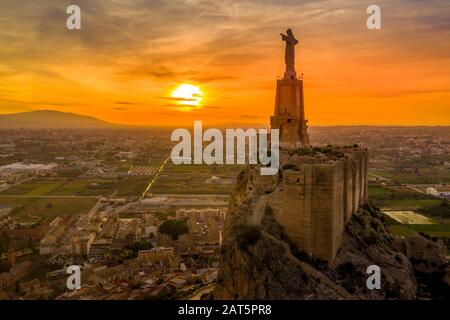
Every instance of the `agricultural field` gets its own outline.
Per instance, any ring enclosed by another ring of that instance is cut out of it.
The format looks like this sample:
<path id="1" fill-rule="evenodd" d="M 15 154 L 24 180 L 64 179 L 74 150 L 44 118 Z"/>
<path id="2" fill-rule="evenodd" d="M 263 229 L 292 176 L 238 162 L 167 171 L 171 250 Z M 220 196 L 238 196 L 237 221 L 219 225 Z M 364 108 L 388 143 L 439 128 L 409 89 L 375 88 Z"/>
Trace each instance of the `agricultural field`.
<path id="1" fill-rule="evenodd" d="M 402 224 L 436 224 L 439 223 L 435 220 L 425 216 L 417 213 L 413 211 L 391 211 L 383 210 L 383 213 L 387 215 L 398 222 Z"/>
<path id="2" fill-rule="evenodd" d="M 370 198 L 376 206 L 388 210 L 417 210 L 421 208 L 436 206 L 442 203 L 442 199 L 437 199 L 429 195 L 418 192 L 406 186 L 401 186 L 397 185 L 393 186 L 389 186 L 376 184 L 370 184 L 368 189 Z"/>
<path id="3" fill-rule="evenodd" d="M 53 195 L 67 196 L 70 195 L 97 195 L 97 193 L 93 192 L 91 193 L 87 192 L 85 193 L 84 191 L 89 189 L 91 185 L 94 185 L 100 183 L 105 180 L 93 179 L 85 179 L 77 178 L 79 179 L 75 179 L 71 180 L 64 184 L 59 188 L 51 193 Z"/>
<path id="4" fill-rule="evenodd" d="M 22 197 L 16 197 L 4 196 L 0 195 L 0 204 L 14 208 L 27 204 L 34 198 Z"/>
<path id="5" fill-rule="evenodd" d="M 400 185 L 397 185 L 393 186 L 388 186 L 387 188 L 392 191 L 407 194 L 416 194 L 418 191 L 411 188 L 407 186 Z"/>
<path id="6" fill-rule="evenodd" d="M 369 186 L 369 196 L 373 203 L 382 210 L 384 214 L 390 218 L 388 227 L 392 233 L 398 236 L 405 237 L 419 233 L 443 239 L 446 244 L 450 238 L 450 219 L 448 218 L 448 204 L 444 201 L 414 190 L 405 186 L 392 186 L 378 185 L 374 184 Z M 422 191 L 424 186 L 415 184 L 413 188 Z M 447 246 L 450 253 L 450 247 Z"/>
<path id="7" fill-rule="evenodd" d="M 436 199 L 398 199 L 396 200 L 385 200 L 384 203 L 384 207 L 391 209 L 403 209 L 407 210 L 410 209 L 412 210 L 424 207 L 434 206 L 438 205 L 442 203 L 442 200 Z"/>
<path id="8" fill-rule="evenodd" d="M 413 230 L 418 232 L 422 232 L 433 236 L 440 237 L 446 237 L 450 238 L 450 225 L 446 224 L 436 224 L 432 225 L 414 225 L 408 226 Z"/>
<path id="9" fill-rule="evenodd" d="M 153 166 L 147 166 L 141 165 L 137 165 L 135 166 L 131 166 L 128 171 L 128 174 L 132 176 L 152 176 L 157 172 L 158 168 L 159 167 Z"/>
<path id="10" fill-rule="evenodd" d="M 370 172 L 374 175 L 387 179 L 395 183 L 402 184 L 400 183 L 411 184 L 427 184 L 446 183 L 450 183 L 450 169 L 436 166 L 434 167 L 430 167 L 418 168 L 416 173 L 406 172 L 402 172 L 399 170 L 394 171 L 381 170 L 377 170 L 371 169 Z"/>
<path id="11" fill-rule="evenodd" d="M 109 179 L 85 178 L 63 179 L 41 180 L 34 180 L 22 183 L 0 194 L 7 195 L 36 196 L 107 196 L 112 194 L 117 191 L 117 196 L 139 196 L 146 188 L 149 182 L 150 178 L 145 176 L 131 176 L 120 179 Z"/>
<path id="12" fill-rule="evenodd" d="M 373 195 L 388 194 L 389 192 L 389 190 L 383 186 L 379 185 L 369 185 L 368 188 L 369 195 Z"/>
<path id="13" fill-rule="evenodd" d="M 214 166 L 202 165 L 178 165 L 168 162 L 164 169 L 156 181 L 155 185 L 151 189 L 151 193 L 166 194 L 231 194 L 235 186 L 235 178 L 242 168 L 237 165 L 218 165 Z M 211 177 L 216 177 L 219 179 L 212 181 Z"/>
<path id="14" fill-rule="evenodd" d="M 409 227 L 411 226 L 407 226 L 400 224 L 393 224 L 388 226 L 389 230 L 394 234 L 400 237 L 407 237 L 416 233 L 418 233 Z"/>
<path id="15" fill-rule="evenodd" d="M 380 170 L 370 169 L 369 174 L 369 176 L 374 177 L 381 177 L 389 180 L 394 176 L 390 173 L 385 171 Z"/>
<path id="16" fill-rule="evenodd" d="M 20 184 L 9 189 L 1 193 L 7 195 L 24 195 L 35 196 L 46 195 L 61 187 L 64 183 L 63 181 L 53 180 L 32 180 Z"/>
<path id="17" fill-rule="evenodd" d="M 121 179 L 115 187 L 115 191 L 116 189 L 118 193 L 118 196 L 140 196 L 145 190 L 146 189 L 150 179 L 142 176 L 139 176 L 135 177 L 127 177 L 123 179 Z"/>
<path id="18" fill-rule="evenodd" d="M 411 188 L 407 186 L 399 185 L 385 185 L 373 184 L 369 184 L 368 190 L 370 195 L 374 196 L 379 195 L 385 195 L 399 193 L 406 195 L 410 194 L 408 195 L 418 194 L 418 191 Z"/>
<path id="19" fill-rule="evenodd" d="M 450 224 L 423 224 L 425 225 L 417 224 L 406 225 L 400 224 L 394 224 L 389 226 L 389 229 L 395 234 L 399 236 L 409 236 L 415 233 L 422 233 L 441 238 L 443 237 L 450 238 Z"/>
<path id="20" fill-rule="evenodd" d="M 99 199 L 84 197 L 47 197 L 43 198 L 5 197 L 0 196 L 0 203 L 12 206 L 14 208 L 10 215 L 15 218 L 20 222 L 39 222 L 49 217 L 70 215 L 88 212 L 96 203 Z"/>

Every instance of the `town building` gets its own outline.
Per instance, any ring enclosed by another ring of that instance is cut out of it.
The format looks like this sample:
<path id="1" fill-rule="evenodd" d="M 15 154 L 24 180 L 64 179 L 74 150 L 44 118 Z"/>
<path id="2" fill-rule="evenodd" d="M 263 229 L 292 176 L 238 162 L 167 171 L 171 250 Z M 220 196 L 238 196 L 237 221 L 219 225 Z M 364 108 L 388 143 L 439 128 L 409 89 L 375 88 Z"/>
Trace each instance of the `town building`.
<path id="1" fill-rule="evenodd" d="M 176 219 L 193 218 L 205 219 L 208 218 L 218 218 L 224 220 L 225 220 L 227 208 L 191 208 L 187 209 L 187 208 L 176 209 Z"/>
<path id="2" fill-rule="evenodd" d="M 172 247 L 158 247 L 148 250 L 143 250 L 138 252 L 138 260 L 140 264 L 144 264 L 148 262 L 156 263 L 161 261 L 162 260 L 167 259 L 171 259 L 175 257 L 174 252 L 174 248 Z"/>
<path id="3" fill-rule="evenodd" d="M 450 197 L 450 186 L 432 186 L 434 187 L 429 187 L 426 189 L 426 193 L 437 197 Z"/>

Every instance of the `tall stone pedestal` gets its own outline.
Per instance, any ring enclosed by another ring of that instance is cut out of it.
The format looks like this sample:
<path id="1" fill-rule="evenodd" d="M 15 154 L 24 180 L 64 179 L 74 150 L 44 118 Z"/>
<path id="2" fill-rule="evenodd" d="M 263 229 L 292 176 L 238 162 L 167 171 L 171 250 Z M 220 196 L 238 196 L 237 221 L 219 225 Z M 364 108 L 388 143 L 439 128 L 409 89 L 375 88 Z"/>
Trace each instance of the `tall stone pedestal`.
<path id="1" fill-rule="evenodd" d="M 279 129 L 280 133 L 280 146 L 283 148 L 296 148 L 309 147 L 309 137 L 307 131 L 307 121 L 304 114 L 303 84 L 303 80 L 297 79 L 289 79 L 277 80 L 277 85 L 275 107 L 274 116 L 271 117 L 271 129 Z"/>

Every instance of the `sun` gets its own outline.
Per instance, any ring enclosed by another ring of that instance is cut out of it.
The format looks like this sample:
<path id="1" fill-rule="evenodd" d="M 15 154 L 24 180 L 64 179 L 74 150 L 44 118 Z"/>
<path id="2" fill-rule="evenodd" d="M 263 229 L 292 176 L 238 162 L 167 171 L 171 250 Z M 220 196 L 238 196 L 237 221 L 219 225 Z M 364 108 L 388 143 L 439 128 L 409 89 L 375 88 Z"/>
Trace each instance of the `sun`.
<path id="1" fill-rule="evenodd" d="M 175 99 L 180 106 L 195 107 L 199 106 L 203 98 L 203 94 L 199 87 L 191 84 L 181 84 L 172 92 L 171 97 Z"/>

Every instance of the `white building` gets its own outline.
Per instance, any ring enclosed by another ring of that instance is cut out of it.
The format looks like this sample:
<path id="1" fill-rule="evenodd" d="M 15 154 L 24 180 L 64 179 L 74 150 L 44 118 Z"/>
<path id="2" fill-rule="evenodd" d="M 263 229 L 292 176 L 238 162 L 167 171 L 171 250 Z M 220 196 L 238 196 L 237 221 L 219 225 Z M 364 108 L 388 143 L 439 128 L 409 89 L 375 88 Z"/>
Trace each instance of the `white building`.
<path id="1" fill-rule="evenodd" d="M 426 191 L 426 193 L 437 197 L 449 197 L 450 195 L 450 187 L 442 186 L 436 186 L 434 187 L 428 187 Z"/>

